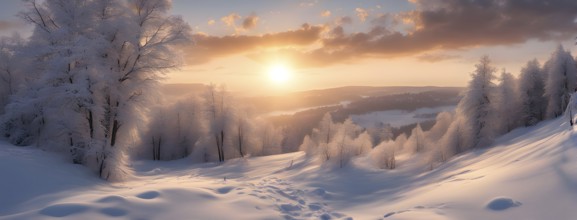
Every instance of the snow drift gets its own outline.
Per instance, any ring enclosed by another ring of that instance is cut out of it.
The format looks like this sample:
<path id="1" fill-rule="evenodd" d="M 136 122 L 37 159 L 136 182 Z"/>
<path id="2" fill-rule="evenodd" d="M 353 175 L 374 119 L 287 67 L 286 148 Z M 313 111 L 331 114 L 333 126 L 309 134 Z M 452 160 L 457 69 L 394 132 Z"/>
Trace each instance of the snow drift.
<path id="1" fill-rule="evenodd" d="M 257 158 L 231 160 L 224 163 L 193 164 L 187 159 L 167 162 L 153 161 L 137 161 L 130 165 L 136 175 L 121 183 L 107 183 L 95 177 L 84 167 L 67 163 L 62 156 L 35 149 L 10 146 L 2 142 L 0 149 L 0 219 L 100 219 L 104 218 L 129 219 L 388 219 L 577 219 L 577 212 L 572 211 L 577 204 L 577 133 L 563 118 L 543 122 L 533 127 L 517 129 L 498 139 L 491 148 L 479 149 L 454 158 L 432 171 L 409 159 L 398 170 L 379 170 L 370 165 L 368 157 L 354 159 L 350 166 L 340 169 L 322 165 L 307 157 L 301 152 Z"/>

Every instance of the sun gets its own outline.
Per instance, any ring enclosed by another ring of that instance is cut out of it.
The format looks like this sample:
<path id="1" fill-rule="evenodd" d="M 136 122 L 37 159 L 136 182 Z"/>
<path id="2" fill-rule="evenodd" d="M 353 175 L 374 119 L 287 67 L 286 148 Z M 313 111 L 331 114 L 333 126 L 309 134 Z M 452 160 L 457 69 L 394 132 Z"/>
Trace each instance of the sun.
<path id="1" fill-rule="evenodd" d="M 268 72 L 268 76 L 271 81 L 278 84 L 282 84 L 288 82 L 292 77 L 292 73 L 289 68 L 285 65 L 281 64 L 274 64 L 269 67 Z"/>

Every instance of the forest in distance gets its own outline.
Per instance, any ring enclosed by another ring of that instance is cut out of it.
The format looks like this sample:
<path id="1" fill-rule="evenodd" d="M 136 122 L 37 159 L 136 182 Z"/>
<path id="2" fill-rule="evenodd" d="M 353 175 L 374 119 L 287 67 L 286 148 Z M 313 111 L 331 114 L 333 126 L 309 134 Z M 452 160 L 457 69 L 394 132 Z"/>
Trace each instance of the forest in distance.
<path id="1" fill-rule="evenodd" d="M 275 110 L 265 105 L 271 97 L 237 97 L 223 85 L 199 85 L 194 92 L 175 98 L 162 93 L 161 83 L 164 73 L 181 65 L 178 47 L 191 40 L 191 27 L 179 17 L 170 15 L 170 3 L 162 1 L 147 2 L 135 1 L 130 4 L 121 4 L 115 1 L 90 1 L 81 11 L 73 1 L 60 4 L 37 4 L 31 0 L 33 6 L 20 14 L 35 29 L 27 40 L 17 35 L 3 38 L 0 47 L 0 105 L 0 135 L 14 145 L 35 147 L 68 155 L 71 163 L 83 164 L 103 179 L 120 180 L 126 173 L 126 164 L 133 160 L 173 160 L 186 158 L 197 163 L 226 161 L 230 159 L 280 154 L 302 150 L 321 162 L 344 168 L 355 157 L 369 155 L 375 167 L 395 170 L 398 155 L 407 155 L 422 158 L 424 169 L 433 169 L 458 154 L 490 145 L 494 139 L 519 127 L 530 126 L 562 115 L 577 84 L 577 67 L 573 55 L 561 46 L 553 50 L 548 61 L 529 60 L 518 76 L 497 68 L 486 55 L 472 68 L 471 78 L 466 88 L 356 87 L 315 91 L 317 95 L 306 98 L 306 92 L 299 93 L 294 100 L 274 97 L 272 106 L 283 102 L 287 107 L 321 106 L 291 116 L 261 117 L 262 112 Z M 411 111 L 419 108 L 445 106 L 456 105 L 455 112 L 434 113 L 435 119 L 423 124 L 417 123 L 401 131 L 385 123 L 371 128 L 361 127 L 352 120 L 352 115 L 395 109 Z M 333 104 L 337 101 L 351 101 L 345 107 Z M 68 11 L 76 11 L 84 16 L 76 16 Z"/>

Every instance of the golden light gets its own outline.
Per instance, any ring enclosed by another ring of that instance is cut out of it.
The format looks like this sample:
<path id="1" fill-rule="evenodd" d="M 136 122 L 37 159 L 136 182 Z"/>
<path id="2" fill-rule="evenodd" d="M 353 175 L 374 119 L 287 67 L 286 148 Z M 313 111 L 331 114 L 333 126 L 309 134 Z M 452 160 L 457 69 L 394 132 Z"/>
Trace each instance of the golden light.
<path id="1" fill-rule="evenodd" d="M 270 80 L 278 84 L 285 83 L 292 77 L 292 74 L 290 70 L 286 65 L 280 64 L 275 64 L 271 66 L 270 66 L 268 70 L 268 75 Z"/>

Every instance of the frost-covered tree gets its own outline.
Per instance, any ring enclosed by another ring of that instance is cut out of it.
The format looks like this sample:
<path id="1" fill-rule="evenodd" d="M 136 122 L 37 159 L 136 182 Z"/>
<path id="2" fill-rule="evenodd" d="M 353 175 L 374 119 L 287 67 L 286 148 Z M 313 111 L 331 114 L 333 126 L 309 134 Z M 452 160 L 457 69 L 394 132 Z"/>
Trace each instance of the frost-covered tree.
<path id="1" fill-rule="evenodd" d="M 141 135 L 141 146 L 136 151 L 137 157 L 158 160 L 170 160 L 182 158 L 188 156 L 194 150 L 194 146 L 201 138 L 207 134 L 206 125 L 202 120 L 204 116 L 202 110 L 201 102 L 196 97 L 189 97 L 185 100 L 179 101 L 173 104 L 158 106 L 151 109 L 149 117 L 149 121 Z"/>
<path id="2" fill-rule="evenodd" d="M 359 156 L 364 155 L 370 152 L 373 146 L 373 143 L 371 135 L 366 131 L 364 131 L 354 139 L 354 143 L 352 144 L 356 147 L 355 148 L 354 156 Z"/>
<path id="3" fill-rule="evenodd" d="M 282 152 L 282 147 L 281 145 L 283 141 L 283 134 L 282 129 L 278 128 L 267 122 L 261 121 L 261 125 L 258 125 L 259 129 L 254 130 L 260 136 L 259 140 L 260 144 L 257 145 L 260 150 L 260 155 L 271 155 L 278 154 Z"/>
<path id="4" fill-rule="evenodd" d="M 22 64 L 24 60 L 29 59 L 30 58 L 23 57 L 21 50 L 25 42 L 19 35 L 16 34 L 11 37 L 4 37 L 0 39 L 0 115 L 4 114 L 4 108 L 9 102 L 9 98 L 16 93 L 19 87 L 24 81 L 24 74 L 23 72 L 25 68 Z"/>
<path id="5" fill-rule="evenodd" d="M 226 135 L 229 135 L 227 130 L 233 122 L 232 118 L 231 111 L 232 106 L 229 100 L 228 94 L 223 85 L 218 90 L 216 86 L 211 84 L 206 92 L 204 97 L 206 109 L 208 113 L 206 116 L 209 123 L 209 131 L 211 135 L 214 139 L 215 146 L 218 156 L 219 163 L 225 161 L 225 150 L 224 152 Z"/>
<path id="6" fill-rule="evenodd" d="M 20 14 L 23 19 L 33 25 L 34 29 L 23 51 L 29 52 L 27 57 L 33 57 L 25 66 L 35 66 L 36 71 L 29 71 L 26 84 L 9 105 L 10 112 L 2 119 L 7 136 L 15 143 L 23 139 L 11 137 L 20 136 L 33 141 L 23 141 L 19 144 L 28 144 L 45 140 L 59 143 L 50 146 L 66 146 L 75 162 L 85 164 L 97 171 L 101 177 L 107 179 L 121 174 L 115 171 L 129 138 L 147 105 L 147 99 L 165 72 L 179 66 L 178 46 L 188 40 L 190 33 L 190 28 L 181 18 L 169 15 L 171 5 L 169 0 L 153 0 L 149 1 L 137 0 L 94 0 L 82 1 L 50 0 L 42 1 L 28 0 L 29 8 Z M 26 107 L 35 107 L 26 109 L 26 113 L 20 114 Z"/>
<path id="7" fill-rule="evenodd" d="M 577 85 L 577 65 L 573 57 L 570 52 L 565 50 L 560 44 L 556 51 L 553 52 L 549 60 L 544 64 L 544 70 L 547 74 L 547 77 L 545 81 L 545 98 L 546 96 L 548 101 L 547 110 L 547 118 L 553 118 L 559 116 L 562 114 L 568 103 L 571 94 L 574 92 Z"/>
<path id="8" fill-rule="evenodd" d="M 485 146 L 491 142 L 494 137 L 494 129 L 489 125 L 492 123 L 491 118 L 491 113 L 493 115 L 492 102 L 494 102 L 495 90 L 495 86 L 493 82 L 496 69 L 491 64 L 490 59 L 484 55 L 476 66 L 476 70 L 473 72 L 471 81 L 470 81 L 463 98 L 462 98 L 457 107 L 457 115 L 462 123 L 458 130 L 465 132 L 465 148 L 473 148 Z"/>
<path id="9" fill-rule="evenodd" d="M 321 120 L 318 127 L 313 130 L 312 137 L 319 146 L 318 152 L 322 157 L 325 162 L 331 159 L 331 153 L 329 144 L 331 143 L 334 138 L 335 134 L 337 130 L 330 113 L 326 113 Z"/>
<path id="10" fill-rule="evenodd" d="M 408 139 L 404 146 L 406 149 L 410 150 L 415 153 L 419 153 L 424 151 L 425 149 L 425 142 L 426 142 L 423 130 L 419 123 L 414 129 L 412 129 L 411 134 Z"/>
<path id="11" fill-rule="evenodd" d="M 299 146 L 299 150 L 302 151 L 304 151 L 307 156 L 310 156 L 317 155 L 318 145 L 309 135 L 306 135 L 303 140 L 302 144 Z"/>
<path id="12" fill-rule="evenodd" d="M 360 128 L 353 122 L 351 118 L 347 118 L 343 123 L 337 126 L 338 130 L 336 136 L 335 142 L 330 144 L 332 147 L 332 154 L 336 156 L 338 161 L 338 165 L 340 168 L 344 167 L 359 150 L 357 149 L 362 146 L 357 146 L 354 140 L 358 135 Z"/>
<path id="13" fill-rule="evenodd" d="M 218 159 L 221 162 L 231 158 L 244 157 L 250 155 L 268 155 L 281 153 L 282 149 L 282 142 L 284 138 L 281 127 L 280 129 L 252 114 L 250 110 L 238 102 L 231 93 L 226 90 L 224 86 L 218 87 L 214 85 L 209 85 L 202 98 L 203 108 L 202 124 L 206 124 L 207 132 L 205 139 L 199 141 L 198 147 L 196 145 L 194 154 L 204 154 L 205 161 L 211 161 L 213 157 Z"/>
<path id="14" fill-rule="evenodd" d="M 330 113 L 326 113 L 323 117 L 319 123 L 318 130 L 317 138 L 319 142 L 323 142 L 327 144 L 330 143 L 334 136 L 337 130 L 333 121 L 332 117 Z"/>
<path id="15" fill-rule="evenodd" d="M 398 146 L 397 145 L 399 144 L 394 141 L 384 141 L 379 144 L 370 152 L 370 156 L 371 160 L 378 168 L 385 169 L 395 169 L 396 167 L 396 159 L 395 154 L 397 150 Z"/>
<path id="16" fill-rule="evenodd" d="M 439 140 L 438 160 L 441 162 L 448 160 L 452 156 L 464 152 L 467 148 L 467 141 L 468 137 L 466 135 L 468 134 L 464 128 L 459 118 L 456 118 L 456 120 L 452 122 L 444 136 Z"/>
<path id="17" fill-rule="evenodd" d="M 370 134 L 362 128 L 354 123 L 349 117 L 342 123 L 334 123 L 329 113 L 325 115 L 319 123 L 319 127 L 314 129 L 311 136 L 306 135 L 300 147 L 300 149 L 304 151 L 310 156 L 316 156 L 323 162 L 327 162 L 341 168 L 347 165 L 353 157 L 369 153 L 373 146 L 372 143 L 372 138 Z"/>
<path id="18" fill-rule="evenodd" d="M 392 140 L 394 137 L 392 126 L 387 123 L 379 122 L 373 127 L 367 128 L 368 133 L 373 137 L 373 142 L 378 143 L 389 140 Z"/>
<path id="19" fill-rule="evenodd" d="M 435 121 L 435 123 L 432 128 L 428 130 L 425 134 L 427 141 L 428 142 L 432 142 L 434 143 L 439 141 L 445 134 L 449 128 L 452 122 L 453 122 L 454 116 L 452 113 L 448 112 L 441 112 L 436 116 Z"/>
<path id="20" fill-rule="evenodd" d="M 396 142 L 397 146 L 397 151 L 403 150 L 403 149 L 406 144 L 408 140 L 407 134 L 403 133 L 399 135 L 393 140 Z"/>
<path id="21" fill-rule="evenodd" d="M 495 111 L 494 117 L 495 122 L 494 125 L 496 134 L 504 134 L 509 132 L 515 128 L 519 126 L 520 105 L 518 101 L 519 96 L 517 93 L 517 81 L 513 75 L 503 70 L 499 78 L 500 82 L 497 86 L 495 101 L 493 102 Z"/>
<path id="22" fill-rule="evenodd" d="M 519 116 L 521 125 L 526 126 L 530 126 L 535 124 L 544 119 L 547 107 L 547 100 L 545 97 L 545 84 L 544 79 L 545 75 L 542 70 L 538 61 L 536 59 L 529 61 L 521 71 L 518 82 L 518 92 L 520 109 Z"/>

